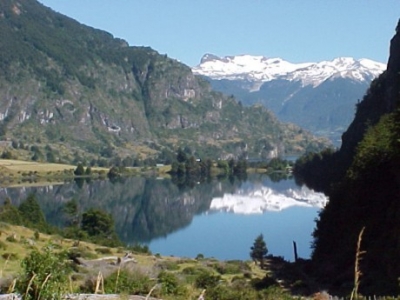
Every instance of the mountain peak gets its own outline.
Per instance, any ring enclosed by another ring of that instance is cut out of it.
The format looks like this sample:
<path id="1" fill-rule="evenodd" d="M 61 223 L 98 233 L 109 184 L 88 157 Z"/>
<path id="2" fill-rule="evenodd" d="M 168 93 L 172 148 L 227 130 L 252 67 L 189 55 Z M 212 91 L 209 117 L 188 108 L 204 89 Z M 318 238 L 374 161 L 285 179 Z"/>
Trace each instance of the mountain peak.
<path id="1" fill-rule="evenodd" d="M 205 63 L 209 61 L 220 60 L 220 58 L 218 56 L 211 54 L 208 53 L 204 55 L 203 56 L 201 59 L 200 65 L 201 64 Z"/>
<path id="2" fill-rule="evenodd" d="M 350 78 L 356 81 L 368 81 L 382 73 L 386 68 L 385 64 L 367 59 L 361 59 L 357 60 L 351 57 L 339 57 L 329 61 L 298 63 L 292 63 L 279 58 L 268 58 L 264 56 L 243 55 L 219 57 L 212 54 L 205 54 L 201 60 L 200 64 L 192 69 L 195 74 L 207 76 L 213 79 L 244 80 L 255 82 L 265 82 L 277 79 L 282 79 L 292 81 L 300 81 L 303 86 L 310 85 L 317 86 L 328 79 L 340 77 L 345 78 Z"/>

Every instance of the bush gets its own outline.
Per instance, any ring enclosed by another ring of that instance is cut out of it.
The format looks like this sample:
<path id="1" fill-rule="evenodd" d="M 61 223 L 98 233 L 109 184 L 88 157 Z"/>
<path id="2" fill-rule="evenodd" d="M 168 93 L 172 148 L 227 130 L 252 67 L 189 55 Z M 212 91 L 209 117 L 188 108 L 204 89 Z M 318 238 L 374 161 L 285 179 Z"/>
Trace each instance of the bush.
<path id="1" fill-rule="evenodd" d="M 84 175 L 85 171 L 83 166 L 80 162 L 77 167 L 74 171 L 74 173 L 76 176 L 80 176 Z"/>
<path id="2" fill-rule="evenodd" d="M 47 249 L 42 253 L 36 250 L 32 251 L 22 262 L 22 266 L 23 270 L 22 274 L 17 282 L 17 291 L 23 295 L 23 299 L 54 299 L 67 292 L 68 288 L 68 276 L 71 270 L 66 262 L 66 255 L 62 253 L 60 254 L 56 254 Z"/>
<path id="3" fill-rule="evenodd" d="M 244 262 L 236 261 L 232 261 L 230 262 L 219 262 L 213 265 L 213 267 L 218 273 L 222 275 L 227 274 L 238 274 L 250 269 Z"/>
<path id="4" fill-rule="evenodd" d="M 100 254 L 112 254 L 112 252 L 110 248 L 96 248 L 95 251 L 96 252 Z"/>
<path id="5" fill-rule="evenodd" d="M 113 293 L 122 294 L 120 293 L 134 295 L 147 294 L 150 290 L 152 288 L 153 284 L 149 277 L 139 272 L 132 273 L 125 270 L 121 270 L 118 276 L 118 272 L 113 273 L 104 280 L 105 293 L 110 294 L 115 294 Z M 94 292 L 93 290 L 89 292 Z"/>
<path id="6" fill-rule="evenodd" d="M 161 285 L 161 290 L 163 295 L 180 295 L 182 296 L 188 293 L 185 287 L 179 284 L 178 278 L 172 273 L 166 272 L 164 271 L 160 273 L 158 277 L 158 281 Z"/>
<path id="7" fill-rule="evenodd" d="M 219 275 L 215 275 L 210 272 L 204 271 L 206 272 L 201 272 L 195 279 L 195 285 L 197 288 L 208 289 L 217 286 L 221 278 Z"/>

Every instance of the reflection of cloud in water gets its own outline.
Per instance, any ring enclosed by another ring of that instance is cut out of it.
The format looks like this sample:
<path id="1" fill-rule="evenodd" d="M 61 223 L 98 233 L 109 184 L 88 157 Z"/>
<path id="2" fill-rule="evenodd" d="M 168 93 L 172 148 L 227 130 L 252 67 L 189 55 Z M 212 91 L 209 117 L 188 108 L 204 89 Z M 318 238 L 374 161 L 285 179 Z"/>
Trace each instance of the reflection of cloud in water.
<path id="1" fill-rule="evenodd" d="M 223 197 L 214 198 L 211 203 L 210 210 L 226 211 L 238 214 L 259 214 L 265 211 L 280 211 L 292 206 L 315 207 L 323 208 L 326 204 L 328 200 L 324 194 L 315 192 L 305 186 L 294 189 L 290 188 L 283 191 L 277 191 L 264 186 L 256 189 L 248 190 L 241 190 L 234 194 L 224 194 Z"/>

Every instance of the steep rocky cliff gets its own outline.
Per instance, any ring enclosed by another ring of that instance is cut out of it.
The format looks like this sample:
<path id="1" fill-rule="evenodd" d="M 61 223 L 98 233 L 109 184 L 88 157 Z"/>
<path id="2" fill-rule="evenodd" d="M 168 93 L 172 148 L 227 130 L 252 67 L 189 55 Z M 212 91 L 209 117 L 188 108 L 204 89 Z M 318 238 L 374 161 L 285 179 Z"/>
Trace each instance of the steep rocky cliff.
<path id="1" fill-rule="evenodd" d="M 124 40 L 114 38 L 111 34 L 82 25 L 43 6 L 34 0 L 5 0 L 0 3 L 1 56 L 0 61 L 0 105 L 1 135 L 25 145 L 51 145 L 58 157 L 64 160 L 71 159 L 71 153 L 98 155 L 104 148 L 113 149 L 112 155 L 126 156 L 131 155 L 154 156 L 165 150 L 171 151 L 181 146 L 189 146 L 200 155 L 225 156 L 233 155 L 268 156 L 273 152 L 287 152 L 304 151 L 306 147 L 317 148 L 326 142 L 318 140 L 294 126 L 281 124 L 271 113 L 261 107 L 243 108 L 234 99 L 212 91 L 206 82 L 194 76 L 189 67 L 158 53 L 150 48 L 129 46 Z"/>
<path id="2" fill-rule="evenodd" d="M 371 85 L 364 98 L 357 106 L 357 111 L 353 121 L 347 130 L 343 135 L 342 140 L 342 146 L 339 152 L 346 157 L 353 156 L 357 145 L 362 139 L 367 128 L 374 125 L 378 122 L 382 115 L 392 112 L 398 107 L 400 86 L 400 33 L 398 29 L 391 41 L 390 46 L 390 54 L 387 66 L 387 70 L 371 83 Z"/>
<path id="3" fill-rule="evenodd" d="M 314 234 L 315 238 L 313 260 L 321 278 L 330 278 L 325 282 L 334 290 L 349 293 L 353 285 L 356 247 L 359 234 L 364 227 L 361 246 L 362 258 L 359 263 L 359 268 L 362 273 L 360 280 L 360 290 L 365 295 L 379 294 L 383 295 L 399 293 L 398 279 L 400 275 L 400 266 L 398 258 L 400 254 L 399 234 L 400 230 L 399 218 L 400 214 L 400 154 L 399 150 L 400 140 L 400 33 L 398 25 L 395 37 L 391 40 L 390 55 L 387 71 L 371 84 L 369 91 L 359 105 L 355 119 L 343 137 L 343 144 L 339 152 L 320 162 L 328 173 L 330 168 L 341 168 L 341 175 L 330 180 L 331 186 L 328 191 L 330 202 L 321 213 Z"/>

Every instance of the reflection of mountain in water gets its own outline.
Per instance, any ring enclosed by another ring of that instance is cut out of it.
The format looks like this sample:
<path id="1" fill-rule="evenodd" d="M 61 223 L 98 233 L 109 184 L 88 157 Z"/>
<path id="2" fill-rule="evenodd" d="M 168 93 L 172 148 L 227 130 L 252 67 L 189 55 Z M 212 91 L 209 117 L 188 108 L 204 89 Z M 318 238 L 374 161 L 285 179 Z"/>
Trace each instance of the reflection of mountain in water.
<path id="1" fill-rule="evenodd" d="M 8 195 L 14 205 L 18 205 L 26 198 L 29 193 L 35 193 L 41 207 L 49 223 L 61 227 L 65 224 L 65 218 L 62 207 L 73 198 L 77 201 L 81 212 L 93 207 L 106 211 L 112 214 L 114 218 L 117 232 L 122 240 L 127 243 L 148 242 L 153 239 L 167 235 L 189 225 L 196 214 L 200 214 L 210 209 L 222 209 L 235 212 L 246 213 L 260 212 L 264 210 L 279 210 L 291 205 L 312 205 L 321 207 L 326 203 L 326 198 L 305 188 L 300 188 L 295 185 L 293 180 L 288 180 L 277 183 L 270 180 L 264 176 L 255 176 L 244 182 L 226 180 L 222 181 L 214 181 L 198 184 L 191 188 L 179 188 L 170 180 L 161 180 L 138 177 L 127 178 L 119 182 L 112 183 L 108 180 L 91 182 L 79 185 L 73 182 L 57 185 L 41 187 L 8 188 L 0 189 L 0 204 Z"/>
<path id="2" fill-rule="evenodd" d="M 120 182 L 112 183 L 108 180 L 102 181 L 94 181 L 81 187 L 74 183 L 41 187 L 6 188 L 0 189 L 0 203 L 7 197 L 11 198 L 13 204 L 18 205 L 31 193 L 35 193 L 48 222 L 57 226 L 63 226 L 65 221 L 62 209 L 65 203 L 73 199 L 77 201 L 81 212 L 93 207 L 109 212 L 113 215 L 118 233 L 121 239 L 127 243 L 146 242 L 157 237 L 164 236 L 190 224 L 194 215 L 208 210 L 212 198 L 223 194 L 223 191 L 233 191 L 235 185 L 229 183 L 211 182 L 197 185 L 192 189 L 180 189 L 169 180 L 160 180 L 135 177 L 126 179 Z"/>
<path id="3" fill-rule="evenodd" d="M 267 186 L 254 186 L 254 188 L 241 189 L 234 194 L 225 194 L 221 197 L 214 198 L 211 203 L 210 210 L 220 210 L 240 214 L 250 214 L 261 213 L 267 211 L 280 211 L 292 206 L 306 206 L 323 208 L 327 202 L 327 198 L 324 194 L 314 192 L 306 187 L 288 188 L 289 189 L 279 191 Z"/>

